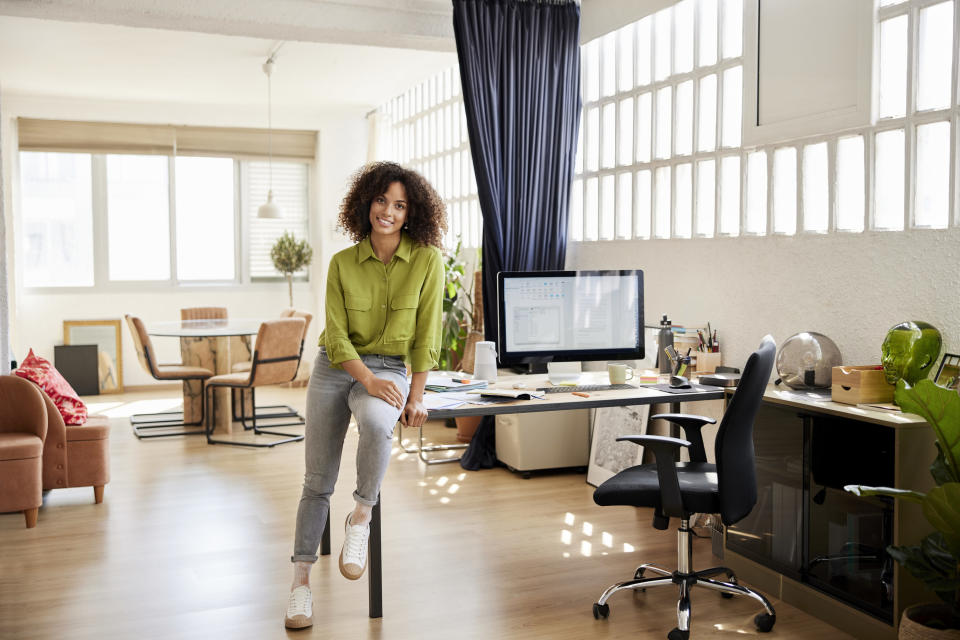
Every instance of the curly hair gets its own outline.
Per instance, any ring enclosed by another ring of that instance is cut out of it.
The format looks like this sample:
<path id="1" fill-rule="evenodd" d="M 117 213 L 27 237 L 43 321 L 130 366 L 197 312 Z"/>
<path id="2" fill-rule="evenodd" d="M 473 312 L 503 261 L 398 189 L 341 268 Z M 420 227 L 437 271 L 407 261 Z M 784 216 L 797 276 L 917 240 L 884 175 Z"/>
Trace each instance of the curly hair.
<path id="1" fill-rule="evenodd" d="M 427 246 L 442 248 L 443 235 L 447 228 L 445 206 L 435 190 L 424 177 L 414 171 L 392 162 L 375 162 L 363 166 L 353 174 L 350 180 L 348 192 L 341 203 L 338 216 L 338 225 L 356 243 L 368 236 L 372 229 L 370 221 L 370 207 L 375 197 L 385 194 L 392 182 L 400 182 L 405 187 L 407 206 L 406 231 L 415 242 Z"/>

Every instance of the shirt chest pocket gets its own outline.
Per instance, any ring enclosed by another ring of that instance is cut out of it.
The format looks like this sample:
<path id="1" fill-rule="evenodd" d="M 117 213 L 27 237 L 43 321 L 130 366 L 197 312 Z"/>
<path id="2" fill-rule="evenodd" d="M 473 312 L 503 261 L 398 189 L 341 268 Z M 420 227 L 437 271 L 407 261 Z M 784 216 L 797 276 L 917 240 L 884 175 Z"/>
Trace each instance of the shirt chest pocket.
<path id="1" fill-rule="evenodd" d="M 401 294 L 393 296 L 390 305 L 391 313 L 387 328 L 385 332 L 384 341 L 389 342 L 408 341 L 413 339 L 416 325 L 416 315 L 419 299 L 418 293 L 412 294 Z"/>
<path id="2" fill-rule="evenodd" d="M 372 305 L 372 301 L 371 297 L 345 294 L 344 299 L 344 307 L 346 310 L 350 333 L 370 331 L 370 310 Z"/>

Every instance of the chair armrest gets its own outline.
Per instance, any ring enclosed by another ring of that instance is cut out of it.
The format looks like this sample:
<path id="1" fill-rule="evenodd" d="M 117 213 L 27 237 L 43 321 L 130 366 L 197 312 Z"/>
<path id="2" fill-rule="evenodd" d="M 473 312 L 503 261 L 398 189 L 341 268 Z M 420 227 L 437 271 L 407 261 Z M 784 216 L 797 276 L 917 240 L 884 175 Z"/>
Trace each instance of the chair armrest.
<path id="1" fill-rule="evenodd" d="M 705 449 L 701 432 L 701 428 L 706 424 L 716 424 L 716 419 L 703 416 L 688 414 L 678 414 L 669 413 L 653 415 L 650 419 L 664 419 L 679 426 L 683 429 L 685 437 L 692 443 L 690 450 L 690 458 L 692 462 L 707 462 Z"/>
<path id="2" fill-rule="evenodd" d="M 692 442 L 666 436 L 644 435 L 619 436 L 616 441 L 628 441 L 651 448 L 655 458 L 661 498 L 661 513 L 668 517 L 684 518 L 684 510 L 675 460 L 677 451 L 682 447 L 690 447 Z"/>

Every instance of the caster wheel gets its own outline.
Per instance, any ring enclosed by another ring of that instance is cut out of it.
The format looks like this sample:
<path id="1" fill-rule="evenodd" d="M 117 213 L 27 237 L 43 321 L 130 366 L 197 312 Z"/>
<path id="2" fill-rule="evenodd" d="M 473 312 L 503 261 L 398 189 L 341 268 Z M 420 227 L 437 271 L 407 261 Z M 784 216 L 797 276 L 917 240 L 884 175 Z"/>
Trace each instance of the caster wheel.
<path id="1" fill-rule="evenodd" d="M 523 479 L 528 480 L 532 478 L 532 474 L 530 471 L 526 471 L 521 473 L 522 480 Z"/>
<path id="2" fill-rule="evenodd" d="M 729 576 L 727 582 L 735 585 L 739 583 L 738 582 L 735 576 Z M 721 593 L 722 598 L 727 599 L 731 599 L 735 596 L 733 594 L 722 592 Z"/>
<path id="3" fill-rule="evenodd" d="M 643 568 L 638 568 L 635 573 L 634 578 L 635 579 L 642 579 L 644 576 L 645 569 Z"/>
<path id="4" fill-rule="evenodd" d="M 607 604 L 600 605 L 599 603 L 593 603 L 593 615 L 595 619 L 608 618 L 609 614 L 609 605 Z"/>
<path id="5" fill-rule="evenodd" d="M 771 615 L 766 613 L 760 613 L 754 619 L 754 623 L 758 631 L 765 633 L 771 631 L 774 626 L 776 619 L 775 615 Z"/>
<path id="6" fill-rule="evenodd" d="M 669 632 L 667 636 L 668 640 L 689 640 L 690 636 L 690 630 L 683 631 L 678 628 L 675 628 Z"/>

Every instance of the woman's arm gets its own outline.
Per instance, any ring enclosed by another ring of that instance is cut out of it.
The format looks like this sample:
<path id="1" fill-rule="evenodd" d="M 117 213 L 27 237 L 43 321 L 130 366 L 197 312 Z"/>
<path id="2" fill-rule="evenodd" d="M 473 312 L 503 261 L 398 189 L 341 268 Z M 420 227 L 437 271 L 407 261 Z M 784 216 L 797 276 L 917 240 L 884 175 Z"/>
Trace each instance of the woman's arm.
<path id="1" fill-rule="evenodd" d="M 403 408 L 403 397 L 401 391 L 394 382 L 376 377 L 364 363 L 361 359 L 354 359 L 339 363 L 351 376 L 365 387 L 369 395 L 380 398 L 399 409 Z M 422 399 L 423 384 L 420 388 L 420 396 Z"/>
<path id="2" fill-rule="evenodd" d="M 421 427 L 427 419 L 427 411 L 423 403 L 423 395 L 428 375 L 427 371 L 413 372 L 408 397 L 401 418 L 402 424 L 413 427 Z"/>

